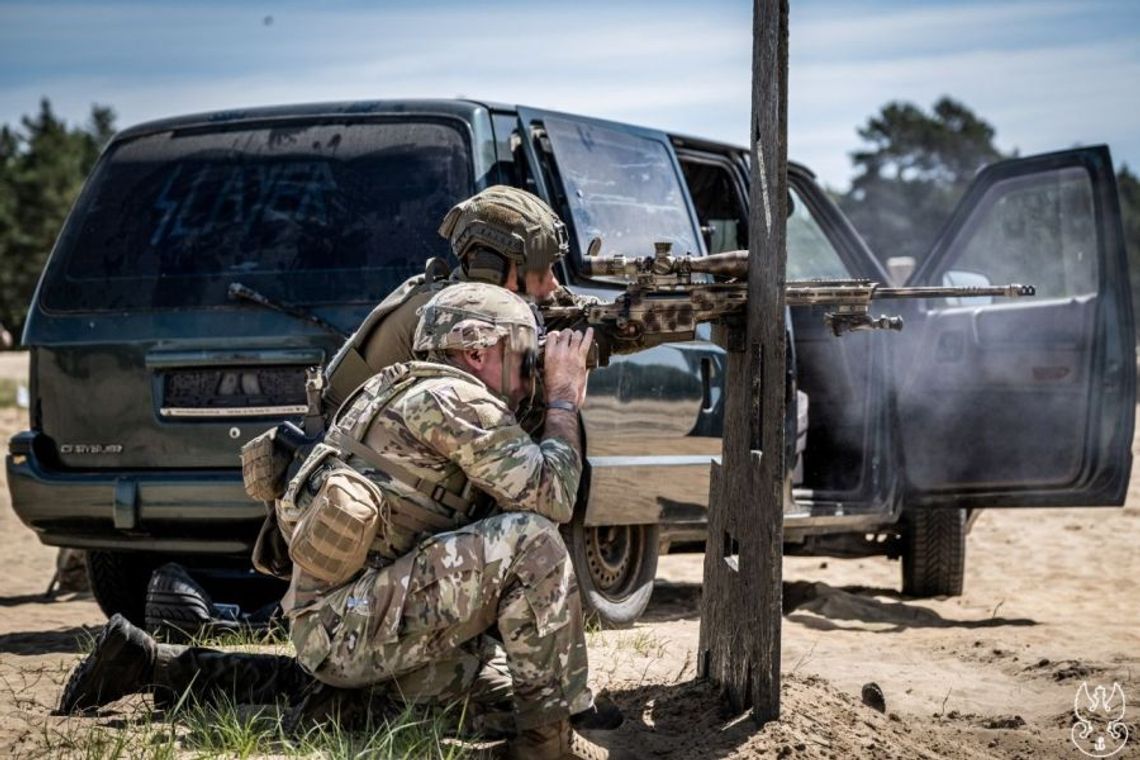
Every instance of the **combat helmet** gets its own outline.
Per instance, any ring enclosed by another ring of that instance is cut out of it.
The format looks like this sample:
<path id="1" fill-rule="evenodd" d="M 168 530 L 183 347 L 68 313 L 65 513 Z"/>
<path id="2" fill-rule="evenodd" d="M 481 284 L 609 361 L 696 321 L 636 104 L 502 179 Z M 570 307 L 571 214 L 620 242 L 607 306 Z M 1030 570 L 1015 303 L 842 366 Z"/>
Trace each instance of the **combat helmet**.
<path id="1" fill-rule="evenodd" d="M 505 339 L 507 349 L 502 360 L 502 390 L 509 387 L 513 355 L 521 355 L 520 371 L 524 382 L 529 382 L 531 396 L 535 391 L 533 377 L 536 372 L 539 346 L 537 322 L 531 306 L 516 294 L 498 286 L 479 282 L 462 282 L 441 290 L 419 309 L 420 318 L 414 336 L 413 351 L 426 354 L 429 359 L 439 360 L 444 353 L 454 350 L 489 348 Z"/>
<path id="2" fill-rule="evenodd" d="M 439 234 L 449 240 L 453 251 L 463 264 L 466 271 L 477 279 L 488 279 L 503 285 L 506 271 L 502 266 L 511 262 L 516 263 L 522 293 L 522 274 L 528 271 L 542 273 L 568 252 L 568 239 L 565 225 L 547 204 L 529 192 L 509 186 L 496 184 L 459 203 L 449 210 L 439 228 Z M 487 251 L 503 258 L 498 270 L 488 277 L 482 269 L 495 269 L 495 263 L 487 260 Z"/>
<path id="3" fill-rule="evenodd" d="M 533 310 L 521 297 L 501 287 L 479 282 L 461 282 L 441 290 L 419 309 L 420 319 L 414 335 L 413 351 L 427 353 L 491 347 L 506 337 L 509 349 L 521 353 L 536 350 L 538 345 L 537 325 Z"/>

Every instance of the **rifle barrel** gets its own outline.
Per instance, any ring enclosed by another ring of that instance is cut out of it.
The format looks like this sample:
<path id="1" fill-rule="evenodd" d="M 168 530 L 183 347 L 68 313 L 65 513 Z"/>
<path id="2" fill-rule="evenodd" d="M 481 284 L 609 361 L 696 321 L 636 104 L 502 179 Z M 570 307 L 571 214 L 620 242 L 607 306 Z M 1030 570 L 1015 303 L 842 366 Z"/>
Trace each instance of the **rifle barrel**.
<path id="1" fill-rule="evenodd" d="M 877 287 L 872 297 L 877 299 L 914 298 L 962 298 L 987 296 L 1010 297 L 1023 297 L 1036 295 L 1035 286 L 1030 285 L 1011 284 L 998 286 L 977 286 L 945 287 L 931 286 L 895 288 L 885 287 Z"/>
<path id="2" fill-rule="evenodd" d="M 929 286 L 911 287 L 884 287 L 868 279 L 823 279 L 804 281 L 788 281 L 787 288 L 790 303 L 825 303 L 833 299 L 838 303 L 854 300 L 991 297 L 1022 297 L 1035 295 L 1035 287 L 1031 285 L 968 286 L 954 287 Z M 707 274 L 719 278 L 743 280 L 748 276 L 749 251 L 730 251 L 704 256 L 673 256 L 661 253 L 652 257 L 632 258 L 619 255 L 603 258 L 589 258 L 582 263 L 586 276 L 611 276 L 637 278 L 662 278 L 663 286 L 671 276 L 679 279 L 679 284 L 686 285 L 690 274 Z"/>

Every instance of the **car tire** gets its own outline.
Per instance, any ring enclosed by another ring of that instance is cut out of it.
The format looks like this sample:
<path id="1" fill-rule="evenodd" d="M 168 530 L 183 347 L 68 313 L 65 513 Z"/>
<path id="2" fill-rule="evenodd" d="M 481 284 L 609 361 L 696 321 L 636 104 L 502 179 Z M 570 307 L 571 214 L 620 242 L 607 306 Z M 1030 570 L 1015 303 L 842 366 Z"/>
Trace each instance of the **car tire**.
<path id="1" fill-rule="evenodd" d="M 629 627 L 645 612 L 652 594 L 658 561 L 660 529 L 659 524 L 638 524 L 607 526 L 585 526 L 585 509 L 578 509 L 569 527 L 568 543 L 582 597 L 584 612 L 595 617 L 604 627 Z"/>
<path id="2" fill-rule="evenodd" d="M 145 626 L 145 607 L 147 588 L 151 574 L 160 563 L 160 559 L 149 554 L 105 551 L 87 551 L 87 572 L 91 590 L 100 608 L 108 618 L 117 613 L 121 614 L 131 622 L 141 627 Z"/>
<path id="3" fill-rule="evenodd" d="M 967 509 L 930 509 L 909 510 L 903 538 L 902 567 L 902 590 L 904 595 L 920 598 L 940 596 L 959 596 L 963 589 L 967 527 Z"/>

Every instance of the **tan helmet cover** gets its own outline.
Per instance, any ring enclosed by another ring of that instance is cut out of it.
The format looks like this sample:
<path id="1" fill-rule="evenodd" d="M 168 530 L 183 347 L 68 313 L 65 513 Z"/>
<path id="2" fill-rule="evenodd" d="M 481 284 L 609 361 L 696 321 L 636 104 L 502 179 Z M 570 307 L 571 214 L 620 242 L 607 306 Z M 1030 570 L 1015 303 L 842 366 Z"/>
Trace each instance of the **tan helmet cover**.
<path id="1" fill-rule="evenodd" d="M 506 337 L 510 351 L 521 352 L 537 349 L 537 326 L 532 309 L 521 297 L 501 287 L 481 282 L 462 282 L 443 288 L 419 309 L 420 319 L 415 332 L 413 350 L 418 352 L 489 348 Z"/>
<path id="2" fill-rule="evenodd" d="M 489 248 L 515 262 L 522 271 L 543 272 L 569 251 L 565 225 L 547 204 L 531 193 L 509 186 L 497 185 L 486 189 L 450 208 L 439 229 L 439 234 L 448 239 L 456 256 L 461 259 L 477 247 Z"/>

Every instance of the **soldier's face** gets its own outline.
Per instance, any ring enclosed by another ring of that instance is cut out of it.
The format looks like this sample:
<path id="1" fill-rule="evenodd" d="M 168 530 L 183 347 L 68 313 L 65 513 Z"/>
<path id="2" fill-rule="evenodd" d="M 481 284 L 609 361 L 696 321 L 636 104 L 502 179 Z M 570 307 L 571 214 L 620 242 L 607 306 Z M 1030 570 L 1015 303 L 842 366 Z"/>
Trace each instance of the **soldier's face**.
<path id="1" fill-rule="evenodd" d="M 524 273 L 524 281 L 527 295 L 531 297 L 534 301 L 540 303 L 546 300 L 557 290 L 559 283 L 551 265 L 542 272 L 528 271 Z M 516 265 L 513 261 L 504 288 L 518 293 Z"/>
<path id="2" fill-rule="evenodd" d="M 523 361 L 522 354 L 508 350 L 505 341 L 501 341 L 493 347 L 476 351 L 464 351 L 463 357 L 468 370 L 486 384 L 489 389 L 507 399 L 512 409 L 517 409 L 522 400 L 530 395 L 530 384 L 522 379 L 521 369 Z M 504 374 L 505 358 L 510 358 L 506 365 Z"/>
<path id="3" fill-rule="evenodd" d="M 526 284 L 527 292 L 532 295 L 535 301 L 540 303 L 548 299 L 557 289 L 559 284 L 551 266 L 547 268 L 542 272 L 527 271 L 524 278 Z"/>

